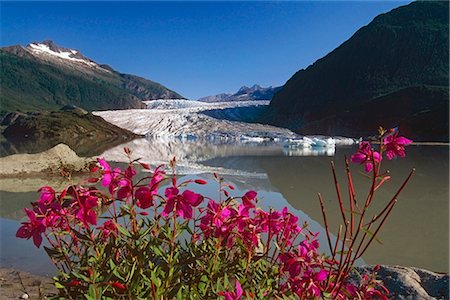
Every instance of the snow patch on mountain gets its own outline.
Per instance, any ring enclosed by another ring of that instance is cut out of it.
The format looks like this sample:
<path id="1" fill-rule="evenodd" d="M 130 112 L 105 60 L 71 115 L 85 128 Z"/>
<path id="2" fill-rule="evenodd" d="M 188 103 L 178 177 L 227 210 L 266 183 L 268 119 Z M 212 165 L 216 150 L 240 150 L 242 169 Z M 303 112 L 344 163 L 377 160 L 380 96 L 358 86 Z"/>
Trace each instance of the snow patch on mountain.
<path id="1" fill-rule="evenodd" d="M 75 57 L 79 52 L 75 50 L 69 49 L 65 51 L 61 49 L 58 48 L 54 50 L 47 44 L 41 43 L 32 43 L 28 45 L 28 49 L 33 53 L 36 54 L 44 54 L 71 61 L 73 62 L 77 62 L 85 64 L 89 66 L 96 67 L 99 65 L 94 62 L 87 59 L 84 59 Z"/>
<path id="2" fill-rule="evenodd" d="M 244 86 L 239 89 L 236 93 L 222 93 L 217 95 L 209 96 L 198 99 L 198 101 L 207 102 L 244 101 L 262 101 L 271 100 L 274 94 L 279 91 L 283 87 L 274 87 L 270 86 L 266 88 L 264 88 L 256 84 L 251 87 Z"/>

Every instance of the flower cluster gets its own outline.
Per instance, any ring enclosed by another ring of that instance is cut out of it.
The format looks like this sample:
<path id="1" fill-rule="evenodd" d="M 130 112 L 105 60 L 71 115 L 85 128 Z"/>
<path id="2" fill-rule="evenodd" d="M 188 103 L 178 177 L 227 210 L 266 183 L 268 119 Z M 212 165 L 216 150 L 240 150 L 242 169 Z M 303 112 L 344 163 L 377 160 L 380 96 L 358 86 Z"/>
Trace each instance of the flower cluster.
<path id="1" fill-rule="evenodd" d="M 59 193 L 47 185 L 40 189 L 40 196 L 31 209 L 25 209 L 28 218 L 17 231 L 17 237 L 31 239 L 38 248 L 46 237 L 45 249 L 60 272 L 55 283 L 62 295 L 75 298 L 83 294 L 93 298 L 123 296 L 132 299 L 138 298 L 169 299 L 187 294 L 194 298 L 222 298 L 227 299 L 296 297 L 302 299 L 326 298 L 339 299 L 376 299 L 384 297 L 389 293 L 374 276 L 366 277 L 358 284 L 348 282 L 348 275 L 358 254 L 344 249 L 353 249 L 353 233 L 347 219 L 343 241 L 339 244 L 341 229 L 335 247 L 330 246 L 331 256 L 319 253 L 318 234 L 310 231 L 307 223 L 299 225 L 299 218 L 286 209 L 265 211 L 258 207 L 258 195 L 256 191 L 248 191 L 240 197 L 230 195 L 235 188 L 214 174 L 219 186 L 219 197 L 215 199 L 206 197 L 189 189 L 192 184 L 208 184 L 202 179 L 178 181 L 175 172 L 175 160 L 171 161 L 171 174 L 162 165 L 152 170 L 147 164 L 131 159 L 131 150 L 124 149 L 131 161 L 126 168 L 113 167 L 103 159 L 98 159 L 98 166 L 92 169 L 91 177 L 82 185 L 71 185 Z M 363 142 L 351 161 L 364 164 L 367 172 L 378 172 L 384 151 L 388 159 L 405 156 L 404 147 L 412 142 L 395 132 L 383 133 L 379 153 L 367 142 Z M 339 259 L 338 253 L 349 253 Z M 359 231 L 366 225 L 361 221 Z M 137 172 L 136 166 L 142 168 L 142 172 Z"/>
<path id="2" fill-rule="evenodd" d="M 355 154 L 351 156 L 351 160 L 355 163 L 364 164 L 366 172 L 371 172 L 374 166 L 378 166 L 381 162 L 382 158 L 382 153 L 385 152 L 387 159 L 390 160 L 397 157 L 403 158 L 406 156 L 405 147 L 411 144 L 412 140 L 398 135 L 398 129 L 394 128 L 387 131 L 380 127 L 380 151 L 375 151 L 370 143 L 366 141 L 362 141 L 359 146 L 359 151 Z"/>

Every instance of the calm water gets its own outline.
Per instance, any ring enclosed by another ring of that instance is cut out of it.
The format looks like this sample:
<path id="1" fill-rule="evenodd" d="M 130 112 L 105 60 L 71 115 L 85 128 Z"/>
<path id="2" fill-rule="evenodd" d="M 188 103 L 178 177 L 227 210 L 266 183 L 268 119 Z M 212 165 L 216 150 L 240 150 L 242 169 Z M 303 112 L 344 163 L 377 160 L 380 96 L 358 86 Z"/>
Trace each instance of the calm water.
<path id="1" fill-rule="evenodd" d="M 323 237 L 323 222 L 316 193 L 321 192 L 325 199 L 329 220 L 332 227 L 336 229 L 340 216 L 329 166 L 331 160 L 335 160 L 344 188 L 344 156 L 356 152 L 356 147 L 336 148 L 336 152 L 306 153 L 288 153 L 280 147 L 269 145 L 263 147 L 252 145 L 216 145 L 196 143 L 171 144 L 145 140 L 138 140 L 125 145 L 135 150 L 136 156 L 142 157 L 144 161 L 156 163 L 167 161 L 173 154 L 179 158 L 180 172 L 191 178 L 212 179 L 211 174 L 215 171 L 223 174 L 227 180 L 237 186 L 236 196 L 249 189 L 254 189 L 260 192 L 262 206 L 280 208 L 287 206 L 304 220 L 308 221 L 314 231 L 321 231 Z M 448 146 L 409 146 L 407 158 L 401 160 L 385 161 L 384 167 L 390 170 L 393 179 L 380 190 L 374 201 L 374 208 L 379 209 L 393 196 L 396 190 L 412 168 L 417 169 L 414 177 L 401 195 L 394 210 L 380 234 L 380 238 L 383 244 L 374 243 L 363 258 L 367 264 L 395 264 L 421 267 L 436 271 L 448 272 L 449 266 L 449 150 Z M 0 267 L 12 267 L 24 269 L 35 273 L 46 274 L 53 272 L 49 260 L 45 257 L 44 250 L 35 250 L 32 242 L 16 239 L 14 235 L 24 214 L 22 209 L 37 198 L 35 190 L 43 183 L 34 179 L 25 181 L 0 180 L 1 237 L 0 254 Z M 366 194 L 369 183 L 367 179 L 358 173 L 359 166 L 353 165 L 357 194 L 361 200 Z M 105 159 L 120 161 L 125 157 L 120 153 L 123 146 L 104 152 Z M 201 188 L 201 192 L 213 197 L 217 196 L 217 186 L 212 183 Z M 50 185 L 61 186 L 65 183 L 56 181 Z M 287 156 L 289 155 L 313 155 L 311 156 Z"/>

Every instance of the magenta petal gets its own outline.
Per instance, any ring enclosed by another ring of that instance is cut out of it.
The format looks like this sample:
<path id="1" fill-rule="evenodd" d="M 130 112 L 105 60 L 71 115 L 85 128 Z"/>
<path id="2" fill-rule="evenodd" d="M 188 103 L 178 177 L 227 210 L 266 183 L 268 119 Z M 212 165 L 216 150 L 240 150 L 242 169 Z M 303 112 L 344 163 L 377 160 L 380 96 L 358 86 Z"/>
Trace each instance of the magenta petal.
<path id="1" fill-rule="evenodd" d="M 188 203 L 192 205 L 193 206 L 197 206 L 203 201 L 203 197 L 200 195 L 193 192 L 189 190 L 187 190 L 182 193 L 183 197 L 186 201 Z"/>
<path id="2" fill-rule="evenodd" d="M 16 237 L 21 238 L 30 238 L 31 236 L 31 232 L 30 228 L 29 223 L 26 223 L 20 227 L 17 231 L 16 233 Z"/>
<path id="3" fill-rule="evenodd" d="M 145 209 L 153 205 L 153 199 L 151 191 L 147 188 L 145 187 L 141 187 L 135 192 L 135 196 L 137 200 L 136 205 L 137 203 L 137 206 L 143 209 Z"/>
<path id="4" fill-rule="evenodd" d="M 111 170 L 110 165 L 103 159 L 99 158 L 98 161 L 100 165 L 101 166 L 102 166 L 105 171 L 107 171 Z"/>
<path id="5" fill-rule="evenodd" d="M 90 210 L 87 214 L 87 216 L 86 221 L 94 225 L 98 224 L 97 223 L 97 220 L 96 215 L 94 211 Z"/>
<path id="6" fill-rule="evenodd" d="M 162 213 L 162 216 L 166 217 L 173 211 L 175 203 L 175 198 L 173 197 L 168 199 Z"/>
<path id="7" fill-rule="evenodd" d="M 35 212 L 34 212 L 27 208 L 24 208 L 25 211 L 30 221 L 34 221 L 36 220 L 36 216 Z"/>
<path id="8" fill-rule="evenodd" d="M 365 170 L 367 173 L 371 172 L 373 168 L 373 164 L 369 162 L 366 162 L 365 166 Z"/>
<path id="9" fill-rule="evenodd" d="M 250 191 L 248 191 L 244 196 L 248 198 L 250 200 L 252 200 L 256 198 L 257 194 L 257 192 L 252 190 Z"/>
<path id="10" fill-rule="evenodd" d="M 85 204 L 86 208 L 90 208 L 95 207 L 98 205 L 98 199 L 95 197 L 91 196 L 90 195 L 87 199 Z"/>
<path id="11" fill-rule="evenodd" d="M 327 277 L 327 272 L 324 270 L 320 270 L 319 272 L 315 274 L 315 279 L 318 281 L 324 281 Z"/>
<path id="12" fill-rule="evenodd" d="M 178 211 L 179 215 L 185 219 L 191 219 L 192 217 L 192 212 L 193 214 L 192 206 L 188 203 L 183 201 L 179 201 L 181 202 L 178 202 L 177 213 Z"/>
<path id="13" fill-rule="evenodd" d="M 387 160 L 392 160 L 395 156 L 395 152 L 391 150 L 387 150 L 386 153 L 386 157 L 389 159 Z"/>
<path id="14" fill-rule="evenodd" d="M 228 219 L 230 217 L 231 213 L 230 209 L 227 207 L 226 207 L 222 210 L 221 215 L 224 219 Z"/>
<path id="15" fill-rule="evenodd" d="M 351 157 L 351 161 L 354 163 L 361 163 L 365 161 L 367 156 L 363 154 L 360 152 L 357 153 L 352 155 Z"/>
<path id="16" fill-rule="evenodd" d="M 179 192 L 178 188 L 172 187 L 168 187 L 170 188 L 166 188 L 165 192 L 165 196 L 168 198 L 171 198 L 178 195 L 179 193 Z"/>
<path id="17" fill-rule="evenodd" d="M 243 292 L 242 288 L 239 281 L 237 279 L 236 281 L 236 299 L 238 299 L 242 296 Z"/>
<path id="18" fill-rule="evenodd" d="M 102 186 L 106 187 L 106 186 L 110 185 L 111 181 L 112 181 L 112 177 L 110 173 L 108 172 L 106 173 L 104 173 L 102 179 Z"/>
<path id="19" fill-rule="evenodd" d="M 406 155 L 406 151 L 405 153 L 404 149 L 400 149 L 397 151 L 397 155 L 402 158 L 404 158 Z"/>
<path id="20" fill-rule="evenodd" d="M 55 194 L 55 193 L 54 189 L 49 186 L 45 186 L 38 190 L 41 192 L 39 202 L 44 204 L 48 204 L 52 202 L 54 198 Z"/>
<path id="21" fill-rule="evenodd" d="M 410 145 L 413 141 L 407 138 L 403 137 L 397 137 L 395 141 L 397 144 L 405 146 L 406 145 Z"/>
<path id="22" fill-rule="evenodd" d="M 210 200 L 208 203 L 208 209 L 213 212 L 217 212 L 219 209 L 219 204 L 213 200 Z"/>
<path id="23" fill-rule="evenodd" d="M 375 162 L 380 162 L 382 158 L 382 157 L 379 152 L 374 151 L 373 154 L 373 158 Z"/>
<path id="24" fill-rule="evenodd" d="M 120 181 L 119 179 L 118 185 L 122 187 L 125 187 L 130 185 L 130 184 L 129 180 L 128 180 L 124 178 L 123 177 Z"/>
<path id="25" fill-rule="evenodd" d="M 250 207 L 242 204 L 238 206 L 238 212 L 239 216 L 248 217 L 249 215 L 249 211 Z"/>
<path id="26" fill-rule="evenodd" d="M 128 197 L 131 193 L 131 189 L 127 186 L 125 187 L 124 187 L 118 190 L 117 195 L 118 198 L 120 199 L 124 199 Z"/>
<path id="27" fill-rule="evenodd" d="M 33 242 L 37 248 L 39 248 L 42 242 L 42 237 L 40 233 L 35 232 L 33 235 Z"/>

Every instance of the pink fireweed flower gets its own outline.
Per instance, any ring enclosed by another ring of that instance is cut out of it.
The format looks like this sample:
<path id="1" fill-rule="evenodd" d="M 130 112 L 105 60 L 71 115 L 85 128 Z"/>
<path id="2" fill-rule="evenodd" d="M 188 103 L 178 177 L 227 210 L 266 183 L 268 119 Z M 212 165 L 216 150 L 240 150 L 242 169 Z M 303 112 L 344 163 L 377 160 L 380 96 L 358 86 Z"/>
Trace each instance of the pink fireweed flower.
<path id="1" fill-rule="evenodd" d="M 38 249 L 43 241 L 41 234 L 45 232 L 46 228 L 44 222 L 44 218 L 37 216 L 35 212 L 32 211 L 25 207 L 25 211 L 29 219 L 29 222 L 23 222 L 22 225 L 18 230 L 15 236 L 19 238 L 24 238 L 28 239 L 33 238 L 33 242 Z"/>
<path id="2" fill-rule="evenodd" d="M 136 174 L 136 172 L 132 166 L 131 165 L 127 167 L 124 173 L 125 177 L 130 180 L 134 179 L 133 178 Z"/>
<path id="3" fill-rule="evenodd" d="M 371 172 L 373 168 L 373 162 L 378 163 L 380 162 L 382 158 L 380 154 L 378 152 L 374 151 L 370 143 L 364 141 L 360 143 L 358 152 L 357 153 L 352 155 L 351 157 L 351 161 L 355 163 L 365 164 L 365 171 L 367 172 Z"/>
<path id="4" fill-rule="evenodd" d="M 80 195 L 79 198 L 80 199 L 79 204 L 80 204 L 76 213 L 76 217 L 82 222 L 83 222 L 85 226 L 89 226 L 88 223 L 95 225 L 97 224 L 97 217 L 96 212 L 92 209 L 98 206 L 98 198 L 94 196 L 92 196 L 88 194 L 89 195 Z"/>
<path id="5" fill-rule="evenodd" d="M 152 178 L 150 183 L 150 187 L 157 186 L 165 179 L 165 170 L 164 172 L 163 167 L 165 166 L 161 165 L 154 170 Z"/>
<path id="6" fill-rule="evenodd" d="M 118 188 L 117 193 L 117 198 L 120 199 L 125 199 L 131 196 L 132 190 L 132 182 L 130 179 L 126 178 L 121 178 L 123 179 L 118 180 L 117 185 Z"/>
<path id="7" fill-rule="evenodd" d="M 145 187 L 141 187 L 136 190 L 135 194 L 136 204 L 139 208 L 146 209 L 152 206 L 153 206 L 153 195 L 157 193 L 156 192 L 149 189 L 150 188 Z"/>
<path id="8" fill-rule="evenodd" d="M 41 193 L 38 203 L 46 205 L 49 205 L 55 198 L 55 192 L 53 188 L 49 186 L 45 186 L 37 190 Z"/>
<path id="9" fill-rule="evenodd" d="M 106 187 L 107 186 L 112 182 L 112 178 L 111 169 L 110 165 L 103 159 L 99 158 L 98 161 L 98 162 L 103 169 L 102 184 L 102 185 Z"/>
<path id="10" fill-rule="evenodd" d="M 405 149 L 404 147 L 411 144 L 412 140 L 409 139 L 402 136 L 398 137 L 398 131 L 393 134 L 385 138 L 384 138 L 383 142 L 386 148 L 386 157 L 390 160 L 398 156 L 399 157 L 404 158 L 406 155 Z"/>
<path id="11" fill-rule="evenodd" d="M 116 225 L 112 220 L 108 220 L 101 226 L 96 229 L 102 230 L 101 231 L 101 232 L 103 239 L 107 239 L 112 233 L 115 237 L 118 233 L 118 229 Z"/>
<path id="12" fill-rule="evenodd" d="M 248 217 L 250 209 L 254 209 L 256 207 L 254 203 L 252 202 L 256 199 L 257 193 L 254 191 L 249 191 L 241 198 L 243 202 L 243 203 L 239 205 L 238 209 L 239 215 L 239 216 L 244 217 Z"/>
<path id="13" fill-rule="evenodd" d="M 322 282 L 323 281 L 327 278 L 328 274 L 328 272 L 322 269 L 323 270 L 321 270 L 314 275 L 316 281 Z"/>
<path id="14" fill-rule="evenodd" d="M 298 225 L 298 222 L 299 218 L 288 211 L 287 207 L 284 207 L 282 211 L 282 217 L 279 222 L 280 229 L 282 234 L 281 236 L 283 242 L 290 246 L 297 235 L 302 232 L 302 228 Z"/>
<path id="15" fill-rule="evenodd" d="M 269 232 L 269 229 L 271 234 L 277 234 L 281 229 L 280 219 L 282 215 L 282 213 L 278 211 L 275 211 L 268 213 L 262 210 L 257 210 L 255 213 L 255 217 L 258 224 L 258 226 L 261 230 L 263 232 Z"/>
<path id="16" fill-rule="evenodd" d="M 226 300 L 238 300 L 242 297 L 243 293 L 243 291 L 239 281 L 236 280 L 236 291 L 234 292 L 219 292 L 219 295 L 224 297 L 225 299 Z"/>
<path id="17" fill-rule="evenodd" d="M 243 203 L 244 205 L 249 207 L 254 208 L 255 206 L 256 205 L 252 202 L 256 199 L 257 195 L 257 192 L 253 191 L 249 191 L 242 197 Z"/>
<path id="18" fill-rule="evenodd" d="M 204 199 L 202 195 L 193 192 L 189 190 L 185 190 L 181 195 L 177 187 L 170 187 L 165 190 L 165 196 L 168 197 L 161 216 L 167 217 L 175 208 L 175 213 L 185 219 L 192 219 L 193 211 L 192 207 L 198 206 Z"/>
<path id="19" fill-rule="evenodd" d="M 112 195 L 117 188 L 118 186 L 117 180 L 118 182 L 118 178 L 121 173 L 121 169 L 120 168 L 116 168 L 112 170 L 109 164 L 103 159 L 98 159 L 98 161 L 100 165 L 103 169 L 102 178 L 102 186 L 107 187 Z"/>
<path id="20" fill-rule="evenodd" d="M 222 208 L 219 203 L 215 202 L 214 200 L 210 200 L 207 206 L 207 210 L 205 215 L 201 219 L 199 227 L 206 236 L 210 236 L 212 234 L 216 237 L 224 237 L 228 236 L 229 232 L 234 228 L 235 224 L 234 222 L 229 222 L 231 216 L 235 215 L 235 211 L 226 206 Z"/>

